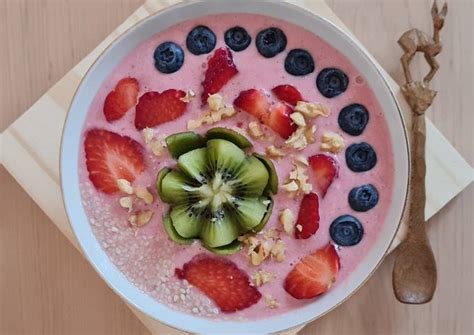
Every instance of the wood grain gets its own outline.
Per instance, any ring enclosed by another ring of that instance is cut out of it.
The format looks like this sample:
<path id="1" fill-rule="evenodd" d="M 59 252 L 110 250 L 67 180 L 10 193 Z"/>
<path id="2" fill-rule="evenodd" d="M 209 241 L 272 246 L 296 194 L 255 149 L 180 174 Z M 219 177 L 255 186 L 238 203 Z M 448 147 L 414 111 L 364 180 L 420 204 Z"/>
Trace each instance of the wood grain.
<path id="1" fill-rule="evenodd" d="M 5 171 L 0 169 L 0 334 L 146 334 L 146 330 L 121 301 L 106 285 Z M 141 4 L 142 0 L 0 0 L 0 130 L 5 128 L 133 11 Z M 472 334 L 474 330 L 472 314 L 474 289 L 473 284 L 473 189 L 472 185 L 430 221 L 429 233 L 438 263 L 439 275 L 438 291 L 431 304 L 416 307 L 397 304 L 391 290 L 392 255 L 388 259 L 366 285 L 346 303 L 322 319 L 306 327 L 302 334 L 366 334 L 371 333 L 396 334 L 432 333 L 445 334 Z M 433 121 L 469 162 L 473 163 L 473 137 L 471 128 L 474 123 L 472 110 L 474 82 L 474 28 L 471 18 L 474 13 L 474 3 L 469 0 L 451 0 L 446 26 L 443 30 L 444 50 L 438 59 L 442 66 L 432 86 L 440 91 L 430 115 Z M 329 4 L 397 81 L 403 77 L 398 59 L 402 54 L 395 42 L 403 31 L 414 25 L 430 33 L 429 0 L 330 0 Z M 422 62 L 416 59 L 412 67 L 419 69 Z M 425 67 L 417 74 L 426 73 Z"/>

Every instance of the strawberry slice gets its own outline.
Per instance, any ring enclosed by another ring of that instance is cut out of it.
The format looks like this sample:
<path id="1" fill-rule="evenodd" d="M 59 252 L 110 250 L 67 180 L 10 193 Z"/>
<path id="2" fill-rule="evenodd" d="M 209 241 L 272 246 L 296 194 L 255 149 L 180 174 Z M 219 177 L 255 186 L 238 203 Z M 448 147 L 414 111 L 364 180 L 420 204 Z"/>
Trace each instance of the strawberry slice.
<path id="1" fill-rule="evenodd" d="M 270 107 L 270 112 L 263 121 L 263 123 L 270 127 L 274 131 L 279 134 L 282 138 L 286 139 L 290 137 L 292 133 L 296 130 L 297 126 L 293 122 L 290 117 L 293 112 L 291 107 L 284 103 L 279 102 Z"/>
<path id="2" fill-rule="evenodd" d="M 181 116 L 186 110 L 187 104 L 181 100 L 186 94 L 184 91 L 172 89 L 168 89 L 161 93 L 157 92 L 147 92 L 141 96 L 136 107 L 135 127 L 139 130 L 149 127 L 154 127 L 160 124 L 171 121 Z"/>
<path id="3" fill-rule="evenodd" d="M 261 121 L 267 116 L 270 106 L 267 96 L 262 91 L 255 89 L 249 89 L 240 93 L 238 97 L 234 101 L 234 106 L 238 109 L 242 111 L 246 112 L 256 117 Z"/>
<path id="4" fill-rule="evenodd" d="M 309 158 L 308 160 L 313 172 L 313 176 L 314 184 L 318 191 L 321 197 L 325 196 L 329 187 L 337 176 L 338 172 L 338 165 L 334 158 L 327 155 L 322 154 L 318 154 Z"/>
<path id="5" fill-rule="evenodd" d="M 304 196 L 301 203 L 298 216 L 295 227 L 295 238 L 300 239 L 306 239 L 310 237 L 316 233 L 319 228 L 319 199 L 316 193 L 309 193 Z"/>
<path id="6" fill-rule="evenodd" d="M 139 88 L 139 84 L 136 78 L 127 77 L 120 80 L 116 85 L 115 89 L 110 92 L 107 96 L 105 100 L 103 109 L 104 115 L 107 121 L 110 122 L 117 120 L 123 117 L 128 110 L 134 106 L 137 102 Z"/>
<path id="7" fill-rule="evenodd" d="M 329 243 L 325 248 L 318 250 L 314 253 L 305 257 L 298 263 L 294 267 L 285 279 L 284 288 L 290 295 L 297 299 L 308 299 L 313 298 L 328 291 L 336 280 L 339 269 L 339 257 L 333 245 Z"/>
<path id="8" fill-rule="evenodd" d="M 125 179 L 132 183 L 138 175 L 144 171 L 145 167 L 142 146 L 137 142 L 129 137 L 120 135 L 103 129 L 92 129 L 87 132 L 84 144 L 86 159 L 86 164 L 90 179 L 96 188 L 104 193 L 111 194 L 119 191 L 117 184 L 117 179 Z"/>
<path id="9" fill-rule="evenodd" d="M 213 56 L 209 59 L 204 81 L 202 82 L 203 90 L 201 97 L 203 107 L 207 102 L 208 96 L 216 93 L 233 77 L 238 73 L 236 65 L 234 64 L 232 54 L 229 48 L 225 47 L 221 47 L 214 52 Z"/>
<path id="10" fill-rule="evenodd" d="M 280 100 L 285 102 L 295 107 L 298 101 L 303 101 L 303 98 L 301 94 L 294 86 L 290 85 L 281 85 L 274 87 L 272 90 L 273 94 Z"/>
<path id="11" fill-rule="evenodd" d="M 185 279 L 200 290 L 207 296 L 215 302 L 222 312 L 229 313 L 244 309 L 258 302 L 261 297 L 261 293 L 250 283 L 248 275 L 236 266 L 233 262 L 220 258 L 204 255 L 198 255 L 184 265 L 182 269 L 176 269 L 175 273 L 179 279 Z"/>

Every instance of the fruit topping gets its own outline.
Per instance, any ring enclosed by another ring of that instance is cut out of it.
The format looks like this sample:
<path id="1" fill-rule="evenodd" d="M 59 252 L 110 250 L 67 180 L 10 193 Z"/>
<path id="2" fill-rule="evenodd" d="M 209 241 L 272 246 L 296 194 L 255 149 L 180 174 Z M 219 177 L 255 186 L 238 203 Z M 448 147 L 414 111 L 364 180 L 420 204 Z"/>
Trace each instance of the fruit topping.
<path id="1" fill-rule="evenodd" d="M 165 230 L 167 234 L 170 238 L 173 241 L 179 244 L 186 245 L 192 244 L 193 243 L 193 239 L 187 239 L 180 236 L 176 231 L 173 225 L 169 216 L 170 215 L 165 215 L 163 219 L 163 225 Z"/>
<path id="2" fill-rule="evenodd" d="M 300 262 L 296 264 L 286 278 L 284 284 L 284 289 L 292 296 L 297 299 L 311 299 L 328 291 L 336 281 L 339 268 L 339 259 L 334 245 L 328 244 L 325 248 L 318 250 L 314 253 L 304 257 Z"/>
<path id="3" fill-rule="evenodd" d="M 313 72 L 315 68 L 315 66 L 313 58 L 309 52 L 305 50 L 301 49 L 292 49 L 288 54 L 285 60 L 285 70 L 290 74 L 296 76 L 303 76 L 309 74 Z"/>
<path id="4" fill-rule="evenodd" d="M 361 135 L 365 128 L 369 120 L 369 114 L 366 108 L 363 105 L 355 103 L 347 106 L 342 109 L 339 115 L 338 120 L 339 125 L 342 130 L 350 135 L 355 136 Z"/>
<path id="5" fill-rule="evenodd" d="M 320 93 L 327 98 L 332 98 L 337 96 L 341 94 L 346 91 L 349 84 L 349 79 L 346 74 L 339 69 L 335 68 L 325 68 L 318 74 L 316 82 L 317 87 Z"/>
<path id="6" fill-rule="evenodd" d="M 148 127 L 154 127 L 160 124 L 174 120 L 181 116 L 186 110 L 187 104 L 180 99 L 187 94 L 181 90 L 169 89 L 160 93 L 158 92 L 147 92 L 141 96 L 136 107 L 135 126 L 138 130 L 141 130 Z"/>
<path id="7" fill-rule="evenodd" d="M 364 142 L 360 143 L 355 143 L 350 145 L 346 150 L 345 155 L 346 163 L 350 170 L 357 172 L 362 172 L 370 170 L 376 165 L 377 161 L 377 157 L 375 152 L 371 146 L 367 143 Z"/>
<path id="8" fill-rule="evenodd" d="M 170 153 L 173 158 L 178 158 L 182 154 L 195 149 L 200 148 L 205 146 L 205 142 L 204 138 L 200 135 L 190 131 L 188 132 L 183 132 L 174 134 L 169 136 L 165 139 L 167 147 Z"/>
<path id="9" fill-rule="evenodd" d="M 285 102 L 293 106 L 296 106 L 299 101 L 303 101 L 303 98 L 301 94 L 294 86 L 290 85 L 281 85 L 277 86 L 272 89 L 272 93 L 280 100 Z"/>
<path id="10" fill-rule="evenodd" d="M 319 227 L 319 222 L 320 218 L 319 213 L 319 199 L 316 193 L 309 193 L 304 196 L 301 203 L 295 227 L 295 238 L 300 239 L 306 239 L 310 237 L 316 233 Z"/>
<path id="11" fill-rule="evenodd" d="M 278 178 L 275 167 L 272 161 L 266 157 L 257 153 L 254 153 L 253 156 L 254 156 L 260 160 L 265 166 L 269 173 L 269 180 L 265 192 L 269 191 L 270 192 L 274 194 L 277 194 L 278 190 Z"/>
<path id="12" fill-rule="evenodd" d="M 119 192 L 118 180 L 123 179 L 131 183 L 144 171 L 145 165 L 142 146 L 137 142 L 129 137 L 123 136 L 106 130 L 98 129 L 92 129 L 87 132 L 85 138 L 84 146 L 86 158 L 86 164 L 90 180 L 97 189 L 108 194 Z"/>
<path id="13" fill-rule="evenodd" d="M 155 67 L 158 71 L 162 73 L 169 74 L 173 73 L 179 70 L 182 66 L 184 62 L 184 52 L 182 48 L 177 44 L 173 42 L 168 41 L 160 44 L 155 50 L 153 55 L 155 63 L 154 62 Z"/>
<path id="14" fill-rule="evenodd" d="M 285 49 L 287 44 L 287 40 L 286 36 L 282 30 L 276 27 L 272 27 L 266 29 L 259 32 L 256 38 L 256 47 L 260 54 L 266 58 L 271 58 L 275 56 L 281 52 Z"/>
<path id="15" fill-rule="evenodd" d="M 349 203 L 352 209 L 359 212 L 365 212 L 371 209 L 377 205 L 379 197 L 377 189 L 371 184 L 362 185 L 354 188 L 350 191 L 348 198 Z"/>
<path id="16" fill-rule="evenodd" d="M 105 117 L 108 122 L 111 122 L 122 118 L 129 109 L 136 105 L 137 101 L 138 94 L 139 88 L 139 83 L 135 78 L 127 77 L 120 80 L 116 85 L 115 89 L 108 94 L 104 102 L 103 112 Z"/>
<path id="17" fill-rule="evenodd" d="M 206 26 L 200 25 L 192 29 L 189 33 L 186 40 L 186 45 L 188 49 L 192 54 L 197 55 L 206 54 L 210 52 L 215 48 L 216 44 L 216 37 L 213 31 Z"/>
<path id="18" fill-rule="evenodd" d="M 276 189 L 278 180 L 274 177 L 275 172 L 267 162 L 255 156 L 247 156 L 240 146 L 247 146 L 251 143 L 241 135 L 229 129 L 216 128 L 209 130 L 205 137 L 190 132 L 172 135 L 172 147 L 178 160 L 177 169 L 163 169 L 157 176 L 157 191 L 163 201 L 171 205 L 169 212 L 171 222 L 177 234 L 183 238 L 199 238 L 205 247 L 220 254 L 228 254 L 239 250 L 236 239 L 241 235 L 251 231 L 261 230 L 268 220 L 272 207 L 272 200 L 265 194 Z"/>
<path id="19" fill-rule="evenodd" d="M 175 272 L 179 279 L 186 279 L 189 283 L 197 288 L 208 297 L 215 302 L 222 312 L 227 313 L 235 312 L 247 308 L 256 303 L 260 300 L 261 294 L 256 287 L 252 285 L 247 274 L 242 270 L 237 267 L 234 263 L 224 259 L 203 255 L 198 255 L 184 265 L 182 269 L 176 269 Z"/>
<path id="20" fill-rule="evenodd" d="M 270 103 L 266 95 L 262 91 L 255 89 L 250 89 L 245 91 L 240 92 L 239 96 L 234 100 L 234 106 L 238 109 L 248 113 L 252 115 L 261 121 L 267 116 L 270 107 Z"/>
<path id="21" fill-rule="evenodd" d="M 245 50 L 251 42 L 251 38 L 247 31 L 243 27 L 237 26 L 227 30 L 224 35 L 224 40 L 228 47 L 237 52 Z"/>
<path id="22" fill-rule="evenodd" d="M 270 107 L 269 112 L 263 120 L 264 125 L 265 124 L 278 134 L 284 139 L 288 139 L 293 133 L 297 127 L 291 118 L 293 111 L 287 104 L 278 102 Z"/>
<path id="23" fill-rule="evenodd" d="M 330 226 L 330 234 L 331 238 L 337 245 L 342 246 L 352 246 L 358 244 L 361 240 L 363 236 L 364 230 L 362 225 L 359 220 L 354 217 L 350 215 L 344 215 L 340 216 L 333 221 Z"/>
<path id="24" fill-rule="evenodd" d="M 238 73 L 238 71 L 234 63 L 231 51 L 227 47 L 223 47 L 216 50 L 212 57 L 209 59 L 204 81 L 202 82 L 203 90 L 201 97 L 202 105 L 205 105 L 209 96 L 220 91 L 221 88 L 233 77 Z"/>
<path id="25" fill-rule="evenodd" d="M 331 132 L 325 132 L 322 136 L 320 148 L 323 151 L 330 152 L 336 154 L 342 151 L 345 146 L 344 140 L 341 135 Z"/>
<path id="26" fill-rule="evenodd" d="M 240 148 L 244 149 L 252 147 L 252 143 L 245 137 L 239 133 L 233 130 L 227 128 L 217 127 L 209 130 L 206 134 L 206 140 L 214 139 L 218 138 L 227 140 L 235 144 Z"/>
<path id="27" fill-rule="evenodd" d="M 336 161 L 331 157 L 327 155 L 322 154 L 318 154 L 309 158 L 309 163 L 312 169 L 313 173 L 313 179 L 315 187 L 321 197 L 325 196 L 329 187 L 332 183 L 334 178 L 337 177 L 338 171 L 338 165 Z"/>

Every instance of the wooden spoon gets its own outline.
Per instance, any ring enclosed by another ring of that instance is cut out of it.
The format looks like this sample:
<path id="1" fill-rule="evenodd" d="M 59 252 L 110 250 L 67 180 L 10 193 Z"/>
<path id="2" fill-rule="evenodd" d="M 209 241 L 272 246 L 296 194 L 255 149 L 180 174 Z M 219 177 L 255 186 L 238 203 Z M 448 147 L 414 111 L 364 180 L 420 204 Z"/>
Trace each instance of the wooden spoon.
<path id="1" fill-rule="evenodd" d="M 411 158 L 412 172 L 410 180 L 411 184 L 411 202 L 408 209 L 408 233 L 407 237 L 398 248 L 398 251 L 394 266 L 392 279 L 394 292 L 396 297 L 400 302 L 408 304 L 421 304 L 429 302 L 432 298 L 435 291 L 437 279 L 437 273 L 435 260 L 425 229 L 425 176 L 426 172 L 425 155 L 425 118 L 424 113 L 414 113 L 412 135 L 412 154 Z"/>

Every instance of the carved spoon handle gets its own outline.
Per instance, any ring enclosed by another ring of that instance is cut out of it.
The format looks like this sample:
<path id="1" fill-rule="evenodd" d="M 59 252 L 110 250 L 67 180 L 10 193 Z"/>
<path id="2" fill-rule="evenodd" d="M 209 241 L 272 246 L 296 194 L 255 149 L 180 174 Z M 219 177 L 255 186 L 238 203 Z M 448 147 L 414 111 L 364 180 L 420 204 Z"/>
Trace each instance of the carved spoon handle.
<path id="1" fill-rule="evenodd" d="M 414 114 L 412 134 L 412 147 L 413 149 L 411 158 L 412 172 L 410 181 L 411 199 L 408 210 L 408 231 L 407 238 L 399 247 L 393 270 L 393 287 L 396 297 L 400 302 L 410 304 L 421 304 L 429 302 L 432 298 L 436 287 L 437 277 L 437 273 L 435 259 L 426 234 L 424 210 L 426 197 L 425 188 L 426 162 L 425 164 L 425 138 L 426 134 L 425 118 L 424 114 Z"/>

